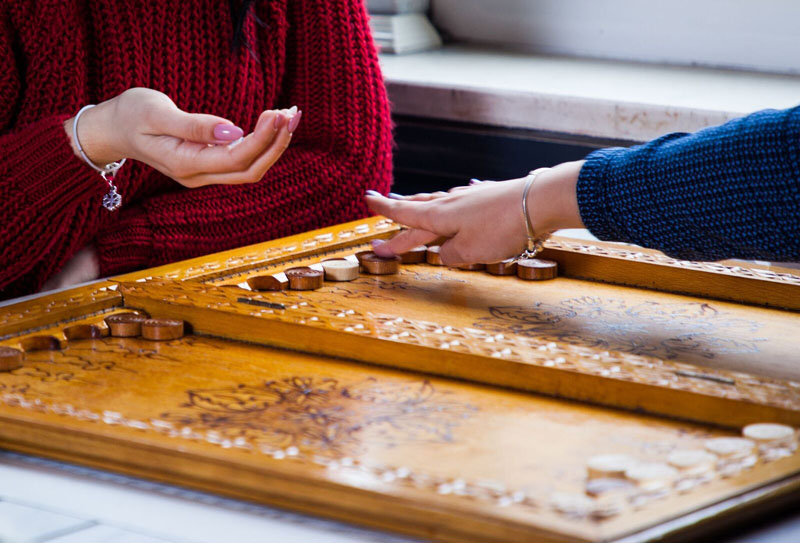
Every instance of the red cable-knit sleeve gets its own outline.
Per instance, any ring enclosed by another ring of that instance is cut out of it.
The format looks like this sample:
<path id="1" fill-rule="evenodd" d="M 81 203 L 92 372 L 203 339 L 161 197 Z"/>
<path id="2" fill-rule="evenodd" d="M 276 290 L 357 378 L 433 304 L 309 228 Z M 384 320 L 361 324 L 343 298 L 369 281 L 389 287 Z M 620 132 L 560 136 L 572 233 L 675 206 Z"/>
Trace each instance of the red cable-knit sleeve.
<path id="1" fill-rule="evenodd" d="M 363 200 L 365 189 L 387 192 L 391 182 L 391 123 L 388 103 L 362 0 L 287 1 L 287 18 L 279 22 L 281 28 L 270 27 L 266 31 L 286 34 L 286 63 L 279 107 L 297 106 L 303 110 L 303 118 L 289 148 L 260 183 L 234 186 L 218 185 L 192 190 L 181 190 L 148 199 L 138 207 L 128 209 L 96 239 L 103 274 L 111 274 L 215 252 L 366 216 L 368 212 Z"/>
<path id="2" fill-rule="evenodd" d="M 64 121 L 71 115 L 51 115 L 20 127 L 15 126 L 22 97 L 21 75 L 15 56 L 16 46 L 8 15 L 2 14 L 0 33 L 0 201 L 2 205 L 0 216 L 0 237 L 2 244 L 0 251 L 0 299 L 38 290 L 47 278 L 60 269 L 68 259 L 91 239 L 92 235 L 86 225 L 96 218 L 96 211 L 90 211 L 90 205 L 98 206 L 103 190 L 102 180 L 74 155 L 63 126 Z"/>

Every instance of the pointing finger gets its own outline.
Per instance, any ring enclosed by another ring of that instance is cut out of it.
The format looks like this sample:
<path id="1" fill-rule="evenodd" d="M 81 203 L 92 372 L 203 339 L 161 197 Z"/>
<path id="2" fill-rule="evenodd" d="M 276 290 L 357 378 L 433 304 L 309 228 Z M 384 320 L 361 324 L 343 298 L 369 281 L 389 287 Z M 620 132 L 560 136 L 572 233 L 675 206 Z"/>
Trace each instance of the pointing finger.
<path id="1" fill-rule="evenodd" d="M 372 211 L 385 216 L 401 224 L 414 228 L 435 232 L 429 218 L 429 209 L 426 202 L 417 202 L 409 200 L 399 200 L 387 198 L 374 191 L 367 191 L 365 198 L 368 205 Z M 438 232 L 439 235 L 446 235 L 446 233 Z"/>

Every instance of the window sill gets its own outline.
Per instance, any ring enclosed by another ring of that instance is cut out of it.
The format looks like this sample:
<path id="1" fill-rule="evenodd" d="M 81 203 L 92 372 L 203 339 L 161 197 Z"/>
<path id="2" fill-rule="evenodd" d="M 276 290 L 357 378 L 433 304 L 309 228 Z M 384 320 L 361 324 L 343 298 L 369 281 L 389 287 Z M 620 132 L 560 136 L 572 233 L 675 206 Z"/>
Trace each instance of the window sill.
<path id="1" fill-rule="evenodd" d="M 537 56 L 463 45 L 450 45 L 440 50 L 403 56 L 381 55 L 381 62 L 394 113 L 417 116 L 612 140 L 643 141 L 674 131 L 693 131 L 765 108 L 788 108 L 800 103 L 800 76 L 778 75 L 710 69 L 641 64 L 584 59 Z"/>

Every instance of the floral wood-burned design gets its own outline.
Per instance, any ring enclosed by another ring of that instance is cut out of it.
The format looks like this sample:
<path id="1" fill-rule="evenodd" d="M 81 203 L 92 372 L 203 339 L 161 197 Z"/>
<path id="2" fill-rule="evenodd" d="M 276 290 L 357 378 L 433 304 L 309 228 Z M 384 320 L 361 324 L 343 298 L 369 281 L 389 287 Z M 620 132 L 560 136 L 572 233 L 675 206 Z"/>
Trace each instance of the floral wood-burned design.
<path id="1" fill-rule="evenodd" d="M 137 367 L 143 363 L 153 362 L 166 363 L 176 363 L 180 360 L 158 351 L 158 346 L 153 347 L 140 340 L 121 338 L 107 337 L 100 339 L 75 342 L 62 351 L 34 351 L 26 355 L 26 364 L 14 373 L 18 376 L 27 377 L 42 383 L 69 382 L 80 382 L 84 384 L 103 385 L 105 372 L 121 372 L 131 374 L 138 373 Z M 186 338 L 185 343 L 192 344 L 195 338 Z"/>
<path id="2" fill-rule="evenodd" d="M 25 365 L 17 371 L 16 375 L 27 377 L 42 383 L 71 382 L 80 382 L 84 384 L 100 384 L 94 378 L 101 378 L 105 372 L 116 371 L 131 373 L 137 373 L 133 369 L 125 367 L 117 362 L 96 352 L 94 348 L 85 348 L 77 349 L 73 347 L 66 351 L 41 351 L 29 354 Z M 114 354 L 122 354 L 114 350 Z"/>
<path id="3" fill-rule="evenodd" d="M 0 381 L 0 393 L 23 395 L 34 393 L 38 396 L 50 396 L 48 394 L 33 390 L 29 383 L 13 383 L 7 384 Z"/>
<path id="4" fill-rule="evenodd" d="M 453 441 L 453 430 L 477 408 L 448 397 L 450 393 L 437 391 L 429 381 L 387 382 L 371 378 L 352 385 L 344 385 L 332 378 L 294 376 L 257 385 L 241 384 L 225 388 L 188 390 L 188 403 L 182 405 L 183 410 L 161 414 L 161 418 L 174 423 L 214 432 L 231 441 L 242 438 L 263 448 L 279 448 L 296 447 L 335 457 L 357 453 L 363 440 L 389 447 L 411 442 L 446 443 Z"/>
<path id="5" fill-rule="evenodd" d="M 664 359 L 674 359 L 686 355 L 712 359 L 723 353 L 758 353 L 758 343 L 766 340 L 754 336 L 761 326 L 758 322 L 732 317 L 707 303 L 695 302 L 662 304 L 655 302 L 646 302 L 630 305 L 624 300 L 585 296 L 563 300 L 558 304 L 538 302 L 528 306 L 489 307 L 491 316 L 482 318 L 475 326 L 485 330 L 518 334 L 543 340 L 560 341 L 582 346 L 597 347 L 641 355 L 649 355 Z"/>

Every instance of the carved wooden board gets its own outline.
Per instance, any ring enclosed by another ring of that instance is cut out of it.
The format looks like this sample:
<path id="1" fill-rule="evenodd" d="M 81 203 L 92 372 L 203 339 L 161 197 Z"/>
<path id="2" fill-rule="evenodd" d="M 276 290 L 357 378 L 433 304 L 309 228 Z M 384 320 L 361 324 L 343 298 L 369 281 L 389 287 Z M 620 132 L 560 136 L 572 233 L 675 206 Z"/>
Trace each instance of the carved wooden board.
<path id="1" fill-rule="evenodd" d="M 5 308 L 0 314 L 0 344 L 20 347 L 32 336 L 51 335 L 63 341 L 63 328 L 79 323 L 103 324 L 103 317 L 137 307 L 155 316 L 184 318 L 195 333 L 167 343 L 115 337 L 65 342 L 62 350 L 26 352 L 23 368 L 0 375 L 0 445 L 10 449 L 77 462 L 444 541 L 641 541 L 665 537 L 680 538 L 795 492 L 800 485 L 799 453 L 730 473 L 716 472 L 703 484 L 654 496 L 634 494 L 615 515 L 599 515 L 554 506 L 559 497 L 584 494 L 587 458 L 596 453 L 625 453 L 639 461 L 659 462 L 677 449 L 701 449 L 709 437 L 738 435 L 741 424 L 771 420 L 800 425 L 800 395 L 796 312 L 778 309 L 797 296 L 800 278 L 767 270 L 695 265 L 694 270 L 713 278 L 730 277 L 767 292 L 762 307 L 564 277 L 541 284 L 425 265 L 407 265 L 397 276 L 368 276 L 309 292 L 255 293 L 237 286 L 250 276 L 363 250 L 369 239 L 390 234 L 397 227 L 376 218 L 131 275 L 77 291 Z M 548 253 L 562 263 L 561 274 L 587 276 L 589 267 L 645 263 L 671 274 L 685 265 L 616 253 L 610 245 L 591 251 L 568 240 L 554 240 Z M 658 278 L 650 269 L 644 276 L 621 274 L 600 279 L 637 285 Z"/>

